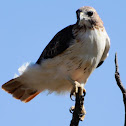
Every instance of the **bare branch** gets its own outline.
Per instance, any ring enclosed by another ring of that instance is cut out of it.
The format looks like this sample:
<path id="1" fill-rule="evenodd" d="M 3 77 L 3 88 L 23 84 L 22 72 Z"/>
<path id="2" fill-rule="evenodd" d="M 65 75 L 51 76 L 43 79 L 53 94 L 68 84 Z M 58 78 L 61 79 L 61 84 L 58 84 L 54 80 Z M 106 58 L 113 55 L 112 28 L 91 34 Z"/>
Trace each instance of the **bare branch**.
<path id="1" fill-rule="evenodd" d="M 116 68 L 115 73 L 115 77 L 117 84 L 121 91 L 123 95 L 123 100 L 125 108 L 125 122 L 124 126 L 126 126 L 126 90 L 123 85 L 120 78 L 119 69 L 118 65 L 117 52 L 115 55 L 115 70 Z"/>
<path id="2" fill-rule="evenodd" d="M 126 93 L 126 91 L 120 79 L 119 69 L 118 65 L 117 52 L 115 55 L 115 65 L 116 69 L 115 73 L 115 77 L 117 84 L 122 92 L 122 93 Z"/>
<path id="3" fill-rule="evenodd" d="M 73 106 L 71 107 L 70 112 L 74 114 L 73 115 L 70 126 L 78 126 L 79 125 L 79 121 L 83 121 L 85 116 L 86 112 L 84 108 L 84 104 L 83 106 L 84 102 L 83 88 L 82 87 L 78 87 L 78 93 L 77 91 L 76 96 L 75 103 L 76 101 L 75 106 L 76 107 Z"/>

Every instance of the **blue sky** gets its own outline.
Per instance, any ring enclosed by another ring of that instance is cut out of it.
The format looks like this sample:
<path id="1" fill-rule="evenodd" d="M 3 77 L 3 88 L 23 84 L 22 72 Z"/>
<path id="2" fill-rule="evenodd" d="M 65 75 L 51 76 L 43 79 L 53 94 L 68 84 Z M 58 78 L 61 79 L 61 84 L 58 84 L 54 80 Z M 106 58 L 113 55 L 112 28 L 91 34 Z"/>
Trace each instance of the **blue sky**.
<path id="1" fill-rule="evenodd" d="M 2 0 L 0 2 L 0 60 L 1 58 L 0 67 L 0 85 L 4 84 L 4 83 L 13 78 L 15 73 L 18 73 L 18 69 L 23 63 L 31 61 L 35 62 L 40 55 L 42 51 L 55 34 L 63 28 L 67 26 L 76 22 L 76 15 L 75 13 L 77 9 L 83 6 L 91 6 L 95 8 L 102 19 L 104 23 L 104 25 L 111 40 L 111 48 L 109 54 L 109 56 L 105 62 L 100 68 L 96 69 L 90 77 L 86 85 L 87 94 L 85 98 L 85 108 L 87 112 L 84 122 L 80 122 L 80 126 L 84 125 L 87 126 L 97 125 L 98 126 L 124 126 L 124 107 L 122 99 L 122 95 L 119 89 L 116 84 L 114 77 L 115 66 L 114 65 L 114 56 L 116 51 L 118 54 L 119 64 L 119 68 L 121 75 L 122 81 L 126 88 L 126 76 L 125 67 L 126 61 L 125 54 L 126 40 L 125 42 L 126 32 L 126 24 L 125 26 L 126 18 L 126 1 L 122 0 L 118 1 L 112 0 L 96 0 L 98 1 L 90 0 L 50 0 L 6 0 L 2 1 Z M 39 95 L 33 100 L 26 104 L 14 99 L 11 95 L 8 94 L 2 90 L 0 90 L 0 125 L 3 126 L 13 125 L 14 126 L 33 126 L 37 125 L 44 126 L 69 126 L 72 116 L 69 112 L 69 108 L 75 103 L 70 100 L 69 93 L 63 96 L 59 96 L 54 94 L 49 95 L 48 96 L 46 92 Z"/>

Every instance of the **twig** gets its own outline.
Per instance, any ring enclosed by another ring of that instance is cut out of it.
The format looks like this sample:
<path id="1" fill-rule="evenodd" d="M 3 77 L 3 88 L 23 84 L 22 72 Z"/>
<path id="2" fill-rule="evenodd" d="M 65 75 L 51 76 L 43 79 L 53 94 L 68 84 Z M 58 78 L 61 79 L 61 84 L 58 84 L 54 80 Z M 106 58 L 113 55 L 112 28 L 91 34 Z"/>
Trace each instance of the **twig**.
<path id="1" fill-rule="evenodd" d="M 118 65 L 117 52 L 115 55 L 115 70 L 116 68 L 115 73 L 115 77 L 117 84 L 121 91 L 123 95 L 123 100 L 125 108 L 125 121 L 124 126 L 126 126 L 126 90 L 123 85 L 120 78 L 119 69 Z"/>
<path id="2" fill-rule="evenodd" d="M 73 106 L 71 107 L 70 112 L 74 114 L 73 115 L 70 125 L 71 126 L 78 126 L 79 125 L 79 121 L 83 121 L 85 116 L 86 112 L 83 105 L 84 104 L 84 100 L 83 89 L 82 87 L 78 87 L 78 92 L 76 94 L 76 100 L 75 98 L 76 104 L 75 102 L 75 107 Z"/>

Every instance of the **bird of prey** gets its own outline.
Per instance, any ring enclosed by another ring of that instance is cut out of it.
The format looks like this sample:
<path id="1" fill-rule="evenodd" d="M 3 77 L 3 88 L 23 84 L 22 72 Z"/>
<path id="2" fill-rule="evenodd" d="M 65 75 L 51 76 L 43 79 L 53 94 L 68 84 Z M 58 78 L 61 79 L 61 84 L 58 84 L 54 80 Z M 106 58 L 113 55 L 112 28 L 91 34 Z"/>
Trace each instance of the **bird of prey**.
<path id="1" fill-rule="evenodd" d="M 94 8 L 87 6 L 86 6 L 79 8 L 76 12 L 77 18 L 77 22 L 74 24 L 67 27 L 63 29 L 57 33 L 46 47 L 35 64 L 28 66 L 28 67 L 23 73 L 23 74 L 16 78 L 11 80 L 6 83 L 2 85 L 2 89 L 11 94 L 17 99 L 19 99 L 24 102 L 28 102 L 41 92 L 47 90 L 51 92 L 55 92 L 59 93 L 68 92 L 75 88 L 76 83 L 77 81 L 80 85 L 85 86 L 87 80 L 92 72 L 98 67 L 102 64 L 108 55 L 108 53 L 110 46 L 110 40 L 103 25 L 103 23 L 99 16 Z"/>

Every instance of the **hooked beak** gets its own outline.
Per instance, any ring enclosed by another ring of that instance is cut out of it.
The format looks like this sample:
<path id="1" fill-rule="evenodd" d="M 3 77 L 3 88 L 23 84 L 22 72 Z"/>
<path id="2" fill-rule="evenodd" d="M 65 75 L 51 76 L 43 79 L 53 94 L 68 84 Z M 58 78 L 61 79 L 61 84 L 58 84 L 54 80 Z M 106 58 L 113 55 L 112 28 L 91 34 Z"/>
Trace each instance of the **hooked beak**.
<path id="1" fill-rule="evenodd" d="M 80 20 L 84 19 L 84 14 L 79 8 L 76 12 L 77 18 L 78 23 Z"/>

